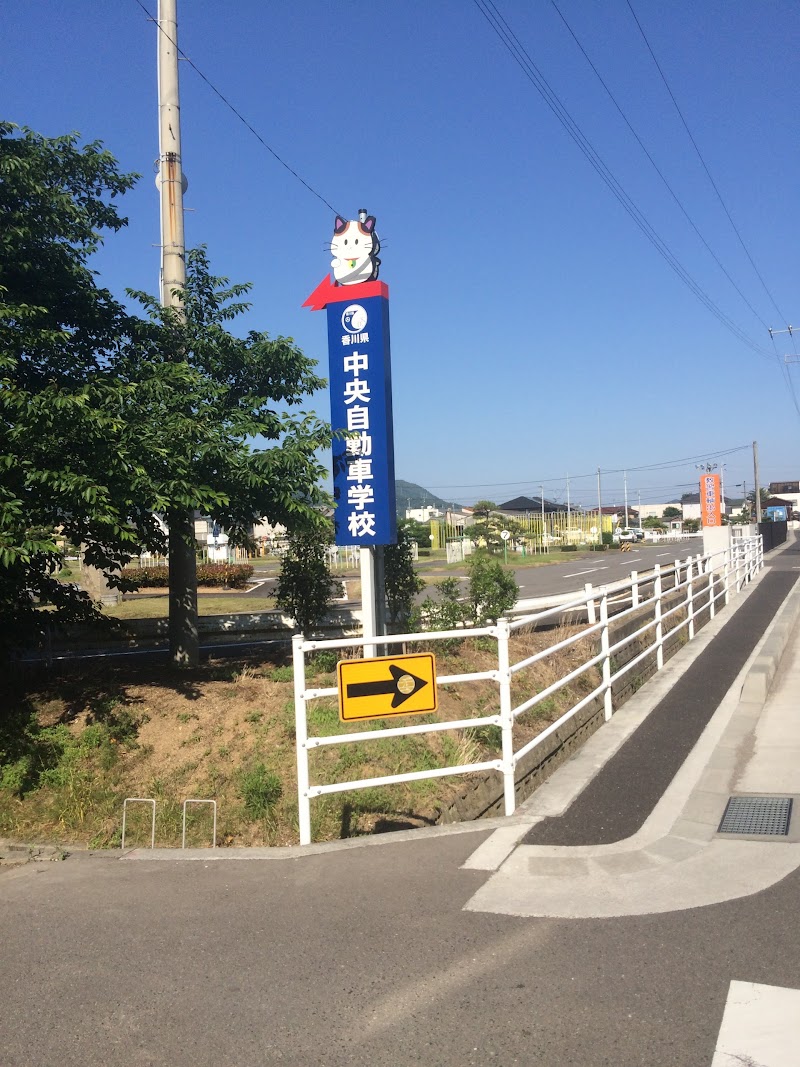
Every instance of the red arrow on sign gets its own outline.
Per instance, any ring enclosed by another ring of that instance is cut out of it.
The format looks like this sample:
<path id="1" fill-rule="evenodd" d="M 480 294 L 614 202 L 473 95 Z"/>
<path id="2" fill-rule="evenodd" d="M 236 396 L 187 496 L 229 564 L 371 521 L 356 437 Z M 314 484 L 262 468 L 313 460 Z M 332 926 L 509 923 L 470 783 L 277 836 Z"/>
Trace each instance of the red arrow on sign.
<path id="1" fill-rule="evenodd" d="M 389 292 L 387 283 L 378 280 L 360 283 L 355 285 L 340 286 L 331 281 L 330 275 L 326 275 L 301 307 L 308 307 L 312 310 L 322 310 L 332 303 L 339 302 L 348 302 L 374 296 L 383 296 L 388 298 Z"/>

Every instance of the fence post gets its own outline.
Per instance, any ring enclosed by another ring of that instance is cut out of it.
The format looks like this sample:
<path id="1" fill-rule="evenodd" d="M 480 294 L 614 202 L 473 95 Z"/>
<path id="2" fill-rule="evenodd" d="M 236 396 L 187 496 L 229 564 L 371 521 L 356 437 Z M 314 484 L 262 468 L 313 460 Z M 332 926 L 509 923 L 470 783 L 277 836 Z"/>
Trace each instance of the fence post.
<path id="1" fill-rule="evenodd" d="M 630 572 L 631 586 L 631 606 L 635 608 L 639 606 L 639 596 L 638 573 L 637 569 Z"/>
<path id="2" fill-rule="evenodd" d="M 694 639 L 694 618 L 693 575 L 693 563 L 691 555 L 686 559 L 687 575 L 687 596 L 686 600 L 688 619 L 688 640 Z"/>
<path id="3" fill-rule="evenodd" d="M 730 598 L 730 567 L 732 547 L 730 546 L 724 550 L 723 563 L 723 598 L 724 606 L 728 606 Z"/>
<path id="4" fill-rule="evenodd" d="M 294 686 L 296 744 L 297 754 L 298 806 L 300 845 L 311 844 L 308 752 L 307 739 L 307 725 L 305 691 L 305 655 L 303 645 L 303 635 L 294 635 L 292 639 Z"/>
<path id="5" fill-rule="evenodd" d="M 674 562 L 674 588 L 677 589 L 680 584 L 680 560 L 676 559 Z"/>
<path id="6" fill-rule="evenodd" d="M 655 576 L 654 587 L 655 609 L 654 608 L 656 649 L 657 670 L 661 670 L 664 664 L 663 645 L 662 598 L 662 582 L 661 565 L 656 563 L 654 567 L 654 572 Z"/>
<path id="7" fill-rule="evenodd" d="M 708 578 L 708 583 L 707 588 L 708 592 L 709 614 L 709 621 L 715 617 L 715 604 L 716 600 L 715 577 L 714 567 L 712 563 L 713 555 L 706 560 L 706 571 Z"/>
<path id="8" fill-rule="evenodd" d="M 601 651 L 603 655 L 602 672 L 604 691 L 604 715 L 605 721 L 609 721 L 612 716 L 613 710 L 611 686 L 610 638 L 609 633 L 608 606 L 608 594 L 604 592 L 600 600 L 601 646 Z"/>
<path id="9" fill-rule="evenodd" d="M 597 622 L 595 607 L 595 602 L 593 598 L 593 587 L 591 583 L 586 583 L 584 588 L 587 600 L 587 621 L 590 626 Z"/>
<path id="10" fill-rule="evenodd" d="M 737 595 L 741 592 L 742 584 L 740 573 L 740 568 L 741 554 L 740 545 L 737 544 L 735 552 L 734 562 L 735 564 L 735 582 Z"/>
<path id="11" fill-rule="evenodd" d="M 498 647 L 498 665 L 501 729 L 504 800 L 505 816 L 511 816 L 515 810 L 515 774 L 513 736 L 513 718 L 511 698 L 511 679 L 509 649 L 510 623 L 507 618 L 500 618 L 496 627 Z"/>

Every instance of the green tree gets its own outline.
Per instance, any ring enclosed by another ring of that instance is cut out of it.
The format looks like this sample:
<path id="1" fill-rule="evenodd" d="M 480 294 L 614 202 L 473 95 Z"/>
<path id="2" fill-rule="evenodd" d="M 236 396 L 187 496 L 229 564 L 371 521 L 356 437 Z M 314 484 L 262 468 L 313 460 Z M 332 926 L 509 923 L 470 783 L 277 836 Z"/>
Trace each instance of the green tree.
<path id="1" fill-rule="evenodd" d="M 313 372 L 315 362 L 305 357 L 292 339 L 251 331 L 243 339 L 228 331 L 228 322 L 249 308 L 240 299 L 251 287 L 212 275 L 204 248 L 187 252 L 187 275 L 180 313 L 163 307 L 154 297 L 134 292 L 149 313 L 149 323 L 140 325 L 134 342 L 115 366 L 118 381 L 131 387 L 127 421 L 138 430 L 130 443 L 137 466 L 146 473 L 148 495 L 154 509 L 165 513 L 170 532 L 194 541 L 191 515 L 198 510 L 224 527 L 232 545 L 248 545 L 253 521 L 263 516 L 292 530 L 312 530 L 324 523 L 317 507 L 328 499 L 319 486 L 325 472 L 318 460 L 318 450 L 330 442 L 329 428 L 312 414 L 287 411 L 326 383 Z M 175 650 L 181 636 L 196 631 L 196 579 L 193 568 L 171 581 L 170 619 L 174 661 L 187 658 Z M 253 449 L 252 439 L 269 442 L 270 448 Z"/>
<path id="2" fill-rule="evenodd" d="M 661 530 L 665 529 L 664 522 L 656 516 L 647 516 L 641 523 L 642 527 L 652 529 Z"/>
<path id="3" fill-rule="evenodd" d="M 502 544 L 500 532 L 504 527 L 504 518 L 496 513 L 497 506 L 494 502 L 486 500 L 477 501 L 473 508 L 474 523 L 464 531 L 476 545 L 485 548 L 489 551 L 499 550 Z"/>
<path id="4" fill-rule="evenodd" d="M 682 510 L 678 507 L 670 505 L 665 508 L 662 514 L 662 519 L 678 518 L 682 517 Z"/>
<path id="5" fill-rule="evenodd" d="M 43 627 L 37 601 L 49 598 L 57 609 L 47 617 L 56 621 L 99 617 L 88 597 L 55 580 L 60 560 L 55 531 L 84 548 L 85 562 L 104 571 L 112 585 L 127 587 L 118 570 L 144 547 L 163 552 L 166 540 L 155 515 L 179 516 L 178 534 L 193 543 L 193 529 L 184 520 L 196 509 L 226 526 L 233 544 L 246 543 L 251 522 L 262 515 L 291 529 L 312 528 L 322 522 L 316 506 L 324 500 L 317 451 L 329 441 L 329 429 L 311 414 L 289 412 L 324 384 L 292 340 L 255 331 L 240 339 L 228 331 L 228 323 L 247 307 L 239 299 L 249 288 L 212 276 L 204 250 L 189 254 L 182 316 L 162 310 L 153 298 L 137 294 L 151 314 L 149 321 L 130 316 L 98 282 L 89 262 L 105 235 L 126 224 L 112 200 L 132 186 L 136 176 L 120 174 L 112 156 L 98 142 L 79 147 L 76 135 L 52 139 L 0 122 L 0 470 L 0 604 L 9 633 L 22 644 Z M 170 603 L 171 615 L 196 628 L 196 587 L 188 574 L 184 597 Z M 252 448 L 254 438 L 269 447 Z"/>
<path id="6" fill-rule="evenodd" d="M 331 529 L 327 528 L 297 533 L 290 538 L 289 548 L 282 561 L 276 596 L 277 606 L 293 618 L 304 635 L 309 636 L 329 612 L 335 597 L 342 594 L 342 584 L 331 575 L 326 559 L 326 548 L 331 542 Z"/>
<path id="7" fill-rule="evenodd" d="M 124 428 L 118 389 L 108 369 L 128 331 L 129 320 L 122 307 L 99 283 L 87 263 L 107 232 L 117 232 L 126 222 L 112 201 L 132 186 L 136 176 L 120 174 L 111 155 L 97 142 L 79 148 L 74 135 L 50 139 L 8 122 L 0 122 L 0 470 L 0 607 L 5 645 L 24 645 L 43 633 L 45 616 L 37 610 L 36 601 L 50 601 L 57 611 L 46 619 L 84 620 L 97 614 L 88 596 L 56 579 L 61 559 L 55 532 L 60 529 L 72 543 L 85 545 L 87 563 L 112 567 L 125 561 L 139 544 L 157 543 L 160 532 L 153 515 L 131 503 L 127 487 L 129 475 L 118 445 Z"/>
<path id="8" fill-rule="evenodd" d="M 430 536 L 431 532 L 430 522 L 424 523 L 414 519 L 398 520 L 402 524 L 408 535 L 409 540 L 416 541 L 420 548 L 430 548 L 431 544 Z"/>
<path id="9" fill-rule="evenodd" d="M 410 624 L 415 598 L 424 587 L 424 582 L 415 572 L 411 549 L 412 537 L 409 530 L 410 520 L 399 520 L 397 543 L 384 547 L 384 571 L 388 622 L 394 628 L 400 630 Z"/>
<path id="10" fill-rule="evenodd" d="M 484 625 L 490 621 L 495 621 L 515 604 L 519 592 L 513 572 L 504 569 L 499 560 L 492 559 L 485 551 L 477 551 L 468 558 L 467 567 L 469 582 L 467 609 L 470 619 L 478 625 Z"/>

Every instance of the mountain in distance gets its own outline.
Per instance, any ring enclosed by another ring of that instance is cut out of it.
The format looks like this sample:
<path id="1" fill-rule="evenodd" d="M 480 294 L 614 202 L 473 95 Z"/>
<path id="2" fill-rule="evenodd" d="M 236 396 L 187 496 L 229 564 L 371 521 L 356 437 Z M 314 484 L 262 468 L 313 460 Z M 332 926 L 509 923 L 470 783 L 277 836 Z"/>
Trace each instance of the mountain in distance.
<path id="1" fill-rule="evenodd" d="M 417 484 L 402 480 L 396 479 L 395 483 L 396 489 L 396 504 L 398 516 L 404 517 L 406 509 L 418 509 L 429 505 L 444 510 L 453 506 L 454 501 L 441 498 Z"/>

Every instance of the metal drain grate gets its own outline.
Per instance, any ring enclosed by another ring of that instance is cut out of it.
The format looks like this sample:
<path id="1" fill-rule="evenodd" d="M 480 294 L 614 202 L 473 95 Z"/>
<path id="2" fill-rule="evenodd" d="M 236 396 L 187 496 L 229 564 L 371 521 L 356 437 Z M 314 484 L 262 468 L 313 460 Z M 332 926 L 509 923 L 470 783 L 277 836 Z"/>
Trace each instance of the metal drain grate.
<path id="1" fill-rule="evenodd" d="M 718 829 L 719 833 L 782 836 L 788 835 L 792 808 L 792 799 L 788 797 L 763 797 L 731 796 Z"/>

